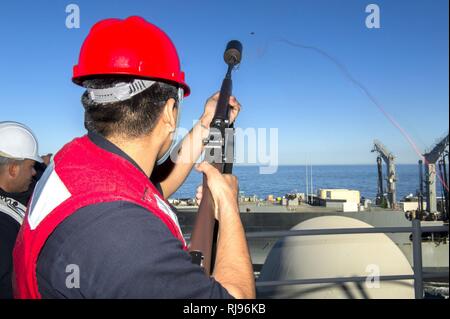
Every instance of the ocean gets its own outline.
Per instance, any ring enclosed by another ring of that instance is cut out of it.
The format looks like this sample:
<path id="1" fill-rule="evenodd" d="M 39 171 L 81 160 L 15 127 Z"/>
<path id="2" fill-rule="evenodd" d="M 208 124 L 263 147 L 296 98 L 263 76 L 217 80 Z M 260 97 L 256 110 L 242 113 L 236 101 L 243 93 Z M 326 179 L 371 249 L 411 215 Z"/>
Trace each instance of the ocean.
<path id="1" fill-rule="evenodd" d="M 301 192 L 305 192 L 306 188 L 306 177 L 305 166 L 279 166 L 276 173 L 268 175 L 259 174 L 259 166 L 235 166 L 232 173 L 237 176 L 239 180 L 240 191 L 247 196 L 257 195 L 260 198 L 265 198 L 269 195 L 282 196 L 288 193 Z M 372 200 L 376 197 L 377 189 L 377 165 L 318 165 L 312 167 L 314 193 L 320 188 L 343 188 L 359 190 L 364 197 Z M 414 164 L 396 164 L 397 180 L 397 199 L 399 200 L 411 193 L 415 195 L 419 187 L 419 180 L 418 165 Z M 193 171 L 182 186 L 171 198 L 193 198 L 195 195 L 195 189 L 201 182 L 201 174 L 196 171 Z M 441 196 L 441 185 L 437 177 L 437 196 Z M 386 180 L 384 180 L 384 188 L 386 191 Z M 385 166 L 382 173 L 386 174 Z"/>

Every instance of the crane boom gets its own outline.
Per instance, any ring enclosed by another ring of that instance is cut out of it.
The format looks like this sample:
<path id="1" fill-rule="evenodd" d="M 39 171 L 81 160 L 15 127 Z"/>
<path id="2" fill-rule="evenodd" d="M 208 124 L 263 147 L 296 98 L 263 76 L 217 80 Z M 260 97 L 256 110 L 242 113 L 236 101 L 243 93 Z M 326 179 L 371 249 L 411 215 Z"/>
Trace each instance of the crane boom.
<path id="1" fill-rule="evenodd" d="M 379 140 L 374 140 L 374 147 L 372 152 L 377 152 L 386 164 L 387 168 L 387 183 L 388 203 L 390 208 L 396 208 L 396 182 L 397 180 L 395 166 L 395 157 L 392 152 L 390 152 Z"/>
<path id="2" fill-rule="evenodd" d="M 430 163 L 435 164 L 449 145 L 449 135 L 447 134 L 444 138 L 437 143 L 431 151 L 424 154 L 423 155 L 428 163 Z"/>
<path id="3" fill-rule="evenodd" d="M 436 144 L 431 151 L 427 152 L 423 156 L 425 160 L 425 179 L 426 193 L 427 205 L 426 210 L 431 213 L 437 213 L 436 187 L 436 163 L 441 156 L 449 145 L 449 134 L 448 134 Z"/>

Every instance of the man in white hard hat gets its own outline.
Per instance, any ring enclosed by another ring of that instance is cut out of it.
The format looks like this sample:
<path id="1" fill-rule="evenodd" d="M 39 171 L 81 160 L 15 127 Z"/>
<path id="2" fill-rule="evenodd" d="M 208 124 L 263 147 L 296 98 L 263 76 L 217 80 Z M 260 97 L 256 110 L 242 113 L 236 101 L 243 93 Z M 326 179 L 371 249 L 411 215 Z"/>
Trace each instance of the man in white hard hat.
<path id="1" fill-rule="evenodd" d="M 0 299 L 7 298 L 12 298 L 12 286 L 11 282 L 12 264 L 12 252 L 18 231 L 23 220 L 28 200 L 32 192 L 31 185 L 36 172 L 34 167 L 35 163 L 43 163 L 44 161 L 38 154 L 38 146 L 37 139 L 29 128 L 22 124 L 15 122 L 0 122 Z"/>

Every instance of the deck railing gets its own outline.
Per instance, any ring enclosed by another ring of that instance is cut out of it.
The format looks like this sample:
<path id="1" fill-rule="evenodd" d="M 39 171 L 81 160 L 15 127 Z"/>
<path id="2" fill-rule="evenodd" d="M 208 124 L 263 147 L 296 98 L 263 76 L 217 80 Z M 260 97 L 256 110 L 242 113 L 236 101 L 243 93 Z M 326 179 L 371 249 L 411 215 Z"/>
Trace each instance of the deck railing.
<path id="1" fill-rule="evenodd" d="M 380 276 L 379 281 L 407 280 L 414 279 L 415 299 L 421 299 L 424 297 L 423 286 L 423 278 L 449 278 L 449 272 L 442 272 L 424 273 L 422 263 L 422 233 L 438 233 L 449 232 L 449 224 L 441 226 L 421 226 L 420 220 L 414 219 L 411 227 L 389 227 L 330 229 L 297 230 L 279 231 L 246 232 L 247 239 L 254 238 L 268 238 L 279 237 L 302 236 L 327 235 L 354 234 L 385 233 L 412 233 L 413 257 L 413 275 L 402 275 Z M 336 277 L 332 278 L 299 279 L 276 281 L 257 281 L 256 287 L 270 287 L 288 285 L 296 285 L 334 283 L 357 282 L 363 282 L 367 280 L 367 277 Z"/>

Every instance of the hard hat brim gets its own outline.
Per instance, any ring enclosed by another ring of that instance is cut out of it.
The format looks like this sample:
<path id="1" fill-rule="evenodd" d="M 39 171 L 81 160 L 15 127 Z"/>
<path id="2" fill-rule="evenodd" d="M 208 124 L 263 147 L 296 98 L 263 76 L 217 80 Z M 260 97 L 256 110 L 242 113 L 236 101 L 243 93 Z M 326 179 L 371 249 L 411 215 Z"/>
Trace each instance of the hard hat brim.
<path id="1" fill-rule="evenodd" d="M 20 157 L 20 158 L 13 156 L 10 155 L 4 152 L 0 151 L 0 156 L 8 158 L 12 160 L 23 160 L 28 159 L 33 160 L 37 162 L 42 163 L 44 162 L 42 158 L 38 156 L 33 156 L 24 158 Z"/>
<path id="2" fill-rule="evenodd" d="M 38 157 L 34 156 L 31 158 L 27 158 L 33 160 L 40 163 L 44 163 L 43 159 L 41 157 L 37 156 Z"/>

